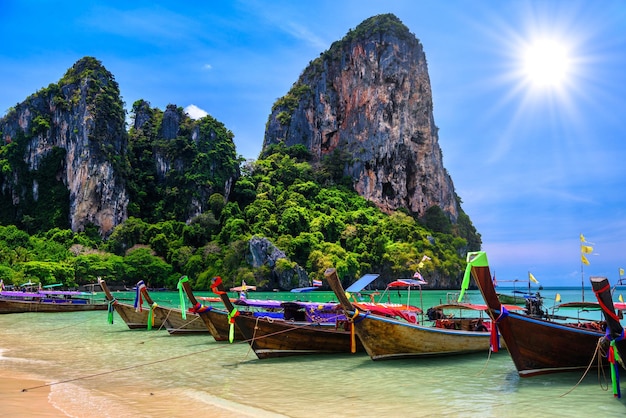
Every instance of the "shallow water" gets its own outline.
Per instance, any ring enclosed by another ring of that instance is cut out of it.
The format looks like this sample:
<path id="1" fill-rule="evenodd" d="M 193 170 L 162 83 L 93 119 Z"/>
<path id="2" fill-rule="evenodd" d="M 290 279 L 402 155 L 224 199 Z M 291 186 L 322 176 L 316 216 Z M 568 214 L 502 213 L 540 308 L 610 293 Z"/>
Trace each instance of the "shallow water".
<path id="1" fill-rule="evenodd" d="M 401 416 L 405 417 L 456 416 L 473 417 L 582 416 L 623 417 L 626 413 L 626 399 L 615 399 L 607 387 L 607 378 L 599 380 L 594 370 L 578 383 L 583 373 L 571 373 L 520 379 L 507 352 L 411 360 L 371 361 L 366 354 L 296 357 L 280 359 L 258 360 L 247 344 L 216 343 L 210 336 L 171 336 L 165 331 L 129 330 L 116 314 L 114 324 L 108 324 L 106 312 L 79 312 L 56 314 L 33 313 L 0 315 L 0 365 L 3 369 L 40 377 L 50 385 L 52 403 L 70 417 L 170 417 L 201 413 L 206 416 L 265 417 L 283 416 L 294 417 L 328 416 L 353 417 Z M 427 291 L 421 295 L 425 307 L 446 299 L 446 292 Z M 177 304 L 177 295 L 171 292 L 151 294 L 161 304 Z M 257 296 L 278 298 L 290 295 L 268 293 Z M 319 301 L 331 299 L 331 294 L 315 294 Z M 473 301 L 480 302 L 475 293 L 470 292 Z M 43 390 L 32 386 L 28 391 Z"/>

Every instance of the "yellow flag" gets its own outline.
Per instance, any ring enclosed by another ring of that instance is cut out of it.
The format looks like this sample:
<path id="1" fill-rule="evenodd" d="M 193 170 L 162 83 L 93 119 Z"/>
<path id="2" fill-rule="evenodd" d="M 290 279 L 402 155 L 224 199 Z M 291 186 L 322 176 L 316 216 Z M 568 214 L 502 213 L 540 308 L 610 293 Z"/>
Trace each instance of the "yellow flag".
<path id="1" fill-rule="evenodd" d="M 593 247 L 584 245 L 581 245 L 581 252 L 587 254 L 589 254 L 593 252 Z"/>
<path id="2" fill-rule="evenodd" d="M 586 242 L 585 238 L 581 232 L 580 237 L 580 241 L 582 242 Z"/>
<path id="3" fill-rule="evenodd" d="M 530 281 L 534 282 L 535 283 L 539 283 L 532 273 L 529 272 L 529 277 Z"/>
<path id="4" fill-rule="evenodd" d="M 561 297 L 559 293 L 557 293 L 555 299 L 556 302 L 560 302 L 561 301 Z"/>
<path id="5" fill-rule="evenodd" d="M 590 264 L 587 258 L 583 255 L 581 255 L 581 260 L 583 264 L 588 265 Z"/>
<path id="6" fill-rule="evenodd" d="M 624 270 L 625 269 L 621 268 L 620 267 L 619 272 L 620 277 L 624 275 Z"/>
<path id="7" fill-rule="evenodd" d="M 623 303 L 624 301 L 621 293 L 619 296 L 619 301 Z"/>

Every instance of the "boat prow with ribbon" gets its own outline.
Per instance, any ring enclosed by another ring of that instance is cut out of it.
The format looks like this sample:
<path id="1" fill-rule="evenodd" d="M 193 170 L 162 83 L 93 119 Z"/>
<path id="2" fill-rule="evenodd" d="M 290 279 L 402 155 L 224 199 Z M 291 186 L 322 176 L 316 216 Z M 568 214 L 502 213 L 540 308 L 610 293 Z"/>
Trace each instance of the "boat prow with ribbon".
<path id="1" fill-rule="evenodd" d="M 613 393 L 615 397 L 621 398 L 621 394 L 619 378 L 619 368 L 626 369 L 624 357 L 626 357 L 626 342 L 625 331 L 620 322 L 620 319 L 616 313 L 609 282 L 607 278 L 591 276 L 590 279 L 593 290 L 606 319 L 607 327 L 605 337 L 609 342 L 609 348 L 607 351 L 607 359 L 610 365 L 611 371 L 612 385 Z"/>
<path id="2" fill-rule="evenodd" d="M 467 257 L 468 264 L 464 281 L 464 289 L 469 285 L 470 274 L 475 280 L 488 307 L 488 313 L 495 325 L 494 330 L 500 334 L 505 343 L 520 377 L 527 377 L 544 374 L 582 370 L 598 367 L 598 362 L 593 360 L 603 346 L 604 350 L 608 346 L 604 332 L 594 327 L 582 327 L 510 311 L 503 306 L 494 288 L 486 253 L 482 252 L 470 252 Z"/>
<path id="3" fill-rule="evenodd" d="M 478 352 L 488 352 L 492 342 L 490 332 L 459 329 L 450 329 L 443 327 L 426 325 L 400 313 L 361 304 L 357 302 L 351 302 L 337 275 L 336 269 L 332 268 L 325 271 L 325 277 L 338 299 L 351 323 L 351 327 L 362 342 L 365 349 L 373 360 L 435 356 L 442 356 Z M 354 292 L 368 285 L 361 279 L 347 289 Z M 408 287 L 417 284 L 405 280 L 402 284 Z M 495 345 L 499 346 L 499 341 L 495 341 Z"/>
<path id="4" fill-rule="evenodd" d="M 155 317 L 153 307 L 155 306 L 151 303 L 147 308 L 143 306 L 145 292 L 144 294 L 145 285 L 143 281 L 137 283 L 135 300 L 133 305 L 120 302 L 112 294 L 104 280 L 100 279 L 98 282 L 105 294 L 106 299 L 109 301 L 108 318 L 109 323 L 113 323 L 113 313 L 117 312 L 118 314 L 130 329 L 146 329 L 150 330 L 154 328 L 159 328 L 162 324 L 161 320 Z"/>

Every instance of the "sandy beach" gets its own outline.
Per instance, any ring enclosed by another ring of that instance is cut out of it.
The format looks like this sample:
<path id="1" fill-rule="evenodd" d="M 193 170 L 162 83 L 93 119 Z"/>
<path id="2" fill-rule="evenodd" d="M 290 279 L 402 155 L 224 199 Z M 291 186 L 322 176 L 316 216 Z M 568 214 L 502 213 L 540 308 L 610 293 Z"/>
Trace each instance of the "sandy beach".
<path id="1" fill-rule="evenodd" d="M 68 397 L 64 390 L 55 394 L 45 382 L 34 377 L 3 370 L 0 374 L 0 417 L 5 418 L 40 417 L 75 417 L 79 418 L 98 417 L 150 416 L 155 417 L 162 417 L 187 416 L 189 412 L 185 407 L 194 403 L 193 397 L 187 400 L 184 405 L 175 401 L 176 397 L 170 396 L 176 391 L 153 392 L 147 393 L 143 399 L 136 398 L 135 411 L 129 411 L 126 406 L 115 405 L 115 395 L 109 393 L 110 397 L 73 388 L 69 391 L 75 395 Z M 214 418 L 283 417 L 281 415 L 216 398 L 207 403 L 205 398 L 205 403 L 197 406 Z"/>
<path id="2" fill-rule="evenodd" d="M 49 417 L 63 417 L 68 416 L 53 406 L 49 401 L 50 387 L 39 387 L 47 383 L 24 375 L 9 374 L 5 371 L 0 371 L 0 405 L 2 405 L 0 417 L 22 417 L 26 416 Z M 40 388 L 29 390 L 23 390 L 29 388 L 34 388 L 36 387 Z"/>

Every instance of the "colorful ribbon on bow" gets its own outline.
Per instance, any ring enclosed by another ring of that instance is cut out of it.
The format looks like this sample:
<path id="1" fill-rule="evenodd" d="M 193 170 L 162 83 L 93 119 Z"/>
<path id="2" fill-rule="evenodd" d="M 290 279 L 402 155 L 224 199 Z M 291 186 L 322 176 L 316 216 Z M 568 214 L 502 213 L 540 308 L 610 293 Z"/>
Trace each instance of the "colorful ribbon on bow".
<path id="1" fill-rule="evenodd" d="M 607 358 L 610 364 L 611 378 L 614 397 L 621 398 L 621 393 L 619 379 L 619 366 L 620 358 L 619 353 L 616 347 L 616 342 L 623 340 L 625 337 L 625 333 L 623 328 L 621 335 L 613 339 L 611 336 L 611 330 L 607 327 L 605 336 L 610 342 Z M 597 296 L 598 301 L 604 313 L 617 322 L 619 322 L 619 318 L 612 309 L 609 309 L 598 295 L 599 295 L 611 289 L 608 284 L 599 290 L 594 290 L 594 292 Z"/>
<path id="2" fill-rule="evenodd" d="M 471 252 L 467 254 L 467 263 L 458 299 L 458 302 L 462 302 L 465 292 L 469 287 L 471 277 L 471 273 L 472 267 L 488 267 L 488 261 L 485 252 Z"/>
<path id="3" fill-rule="evenodd" d="M 210 311 L 212 310 L 212 307 L 203 305 L 198 302 L 193 306 L 192 306 L 189 308 L 190 312 L 196 313 L 200 313 Z"/>
<path id="4" fill-rule="evenodd" d="M 353 314 L 349 319 L 350 326 L 351 348 L 351 353 L 356 353 L 356 342 L 355 329 L 354 320 L 359 316 L 359 312 L 358 308 L 355 308 L 354 316 Z"/>
<path id="5" fill-rule="evenodd" d="M 612 386 L 613 390 L 614 397 L 621 398 L 621 393 L 619 379 L 619 367 L 620 357 L 619 352 L 616 347 L 616 342 L 623 340 L 625 337 L 624 329 L 622 329 L 622 334 L 618 338 L 611 340 L 607 356 L 610 365 Z M 611 330 L 607 329 L 606 336 L 608 338 L 610 338 L 610 331 Z"/>
<path id="6" fill-rule="evenodd" d="M 222 285 L 222 280 L 220 276 L 217 276 L 213 278 L 211 286 L 211 289 L 213 293 L 218 295 L 227 294 L 225 293 L 227 292 L 218 290 L 218 287 L 221 283 Z"/>
<path id="7" fill-rule="evenodd" d="M 186 319 L 186 314 L 185 301 L 183 283 L 188 281 L 188 277 L 185 275 L 180 278 L 178 284 L 177 283 L 177 288 L 179 291 L 180 307 L 181 311 L 182 319 Z"/>
<path id="8" fill-rule="evenodd" d="M 503 306 L 501 306 L 501 311 L 500 313 L 493 323 L 491 328 L 490 339 L 490 347 L 492 352 L 498 352 L 500 347 L 499 343 L 499 339 L 498 324 L 509 315 L 508 310 Z"/>
<path id="9" fill-rule="evenodd" d="M 151 330 L 153 328 L 155 320 L 154 317 L 154 309 L 158 306 L 156 302 L 155 302 L 150 306 L 147 319 L 147 330 Z"/>
<path id="10" fill-rule="evenodd" d="M 108 316 L 107 320 L 108 324 L 113 324 L 114 322 L 114 304 L 117 302 L 116 299 L 112 299 L 114 300 L 109 301 L 108 306 Z"/>
<path id="11" fill-rule="evenodd" d="M 142 289 L 146 287 L 144 281 L 142 280 L 137 283 L 136 290 L 136 294 L 134 302 L 134 307 L 136 312 L 141 312 L 142 310 L 143 298 L 142 293 Z"/>
<path id="12" fill-rule="evenodd" d="M 239 314 L 239 311 L 235 308 L 233 308 L 233 309 L 229 314 L 228 312 L 229 330 L 229 341 L 231 344 L 234 340 L 235 319 Z"/>

